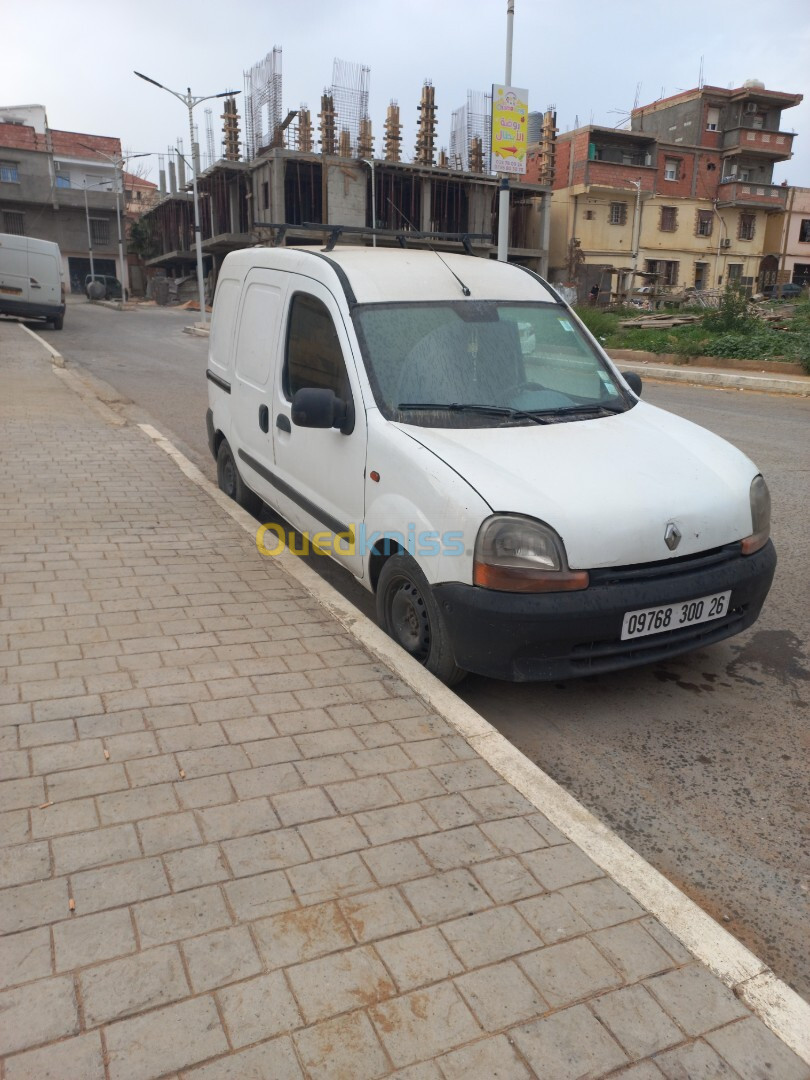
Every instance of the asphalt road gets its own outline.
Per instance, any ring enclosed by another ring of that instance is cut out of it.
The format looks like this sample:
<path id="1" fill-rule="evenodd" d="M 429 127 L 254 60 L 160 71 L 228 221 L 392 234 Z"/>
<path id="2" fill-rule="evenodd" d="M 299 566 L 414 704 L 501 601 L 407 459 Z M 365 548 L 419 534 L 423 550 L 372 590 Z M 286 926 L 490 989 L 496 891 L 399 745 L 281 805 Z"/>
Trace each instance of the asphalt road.
<path id="1" fill-rule="evenodd" d="M 743 635 L 673 661 L 618 674 L 552 684 L 513 685 L 471 676 L 458 689 L 460 696 L 764 960 L 803 995 L 810 999 L 810 956 L 807 949 L 810 884 L 810 795 L 807 764 L 810 747 L 810 695 L 808 554 L 810 470 L 810 401 L 791 397 L 647 383 L 644 399 L 695 421 L 729 439 L 755 460 L 768 479 L 774 501 L 773 534 L 780 560 L 774 585 L 759 622 Z M 216 475 L 205 437 L 207 341 L 181 332 L 196 316 L 171 310 L 146 309 L 121 313 L 83 303 L 70 305 L 62 333 L 43 332 L 69 362 L 114 386 L 116 406 L 134 420 L 151 420 L 212 478 Z M 373 618 L 369 595 L 337 567 L 329 565 L 326 576 Z"/>

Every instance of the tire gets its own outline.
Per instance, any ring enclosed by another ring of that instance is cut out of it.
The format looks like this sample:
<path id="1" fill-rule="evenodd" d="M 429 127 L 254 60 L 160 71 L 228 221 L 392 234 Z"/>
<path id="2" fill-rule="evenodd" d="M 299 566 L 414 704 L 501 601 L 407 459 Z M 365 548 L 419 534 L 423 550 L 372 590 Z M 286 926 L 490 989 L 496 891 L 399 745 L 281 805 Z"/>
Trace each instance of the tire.
<path id="1" fill-rule="evenodd" d="M 385 562 L 379 576 L 376 593 L 377 618 L 382 629 L 403 648 L 448 686 L 456 685 L 467 673 L 456 664 L 444 621 L 426 578 L 413 559 L 406 555 L 393 555 Z"/>
<path id="2" fill-rule="evenodd" d="M 238 471 L 235 460 L 227 440 L 223 439 L 219 447 L 217 455 L 217 471 L 218 485 L 221 490 L 251 514 L 257 514 L 262 506 L 262 500 L 245 485 Z"/>
<path id="3" fill-rule="evenodd" d="M 60 315 L 48 320 L 48 321 L 54 330 L 62 330 L 64 323 L 64 315 Z"/>

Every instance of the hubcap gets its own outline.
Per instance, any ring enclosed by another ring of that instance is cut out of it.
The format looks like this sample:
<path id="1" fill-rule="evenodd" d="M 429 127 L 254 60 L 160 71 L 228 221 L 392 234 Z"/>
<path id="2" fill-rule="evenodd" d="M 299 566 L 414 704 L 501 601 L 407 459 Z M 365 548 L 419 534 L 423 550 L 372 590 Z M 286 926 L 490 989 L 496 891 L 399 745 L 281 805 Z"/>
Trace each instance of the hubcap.
<path id="1" fill-rule="evenodd" d="M 401 581 L 392 585 L 390 605 L 390 623 L 393 635 L 398 642 L 419 661 L 424 663 L 430 651 L 430 626 L 424 601 L 417 587 L 411 581 Z"/>

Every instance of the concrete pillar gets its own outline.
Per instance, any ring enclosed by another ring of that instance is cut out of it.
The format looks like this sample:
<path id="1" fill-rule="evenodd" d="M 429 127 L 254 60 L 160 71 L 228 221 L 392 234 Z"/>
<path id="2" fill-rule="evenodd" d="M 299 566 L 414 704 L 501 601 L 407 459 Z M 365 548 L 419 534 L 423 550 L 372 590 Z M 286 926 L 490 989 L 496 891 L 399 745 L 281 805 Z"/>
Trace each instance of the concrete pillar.
<path id="1" fill-rule="evenodd" d="M 420 231 L 427 232 L 431 231 L 432 200 L 432 187 L 430 178 L 423 178 L 422 183 L 421 214 L 420 217 Z"/>

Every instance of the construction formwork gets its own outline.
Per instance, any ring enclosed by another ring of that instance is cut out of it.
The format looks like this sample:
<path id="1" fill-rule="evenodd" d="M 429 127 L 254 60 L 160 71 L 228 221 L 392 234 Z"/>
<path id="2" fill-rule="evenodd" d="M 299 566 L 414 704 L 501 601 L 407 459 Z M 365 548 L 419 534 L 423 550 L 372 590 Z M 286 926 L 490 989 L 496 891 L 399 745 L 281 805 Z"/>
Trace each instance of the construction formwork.
<path id="1" fill-rule="evenodd" d="M 419 116 L 414 158 L 414 163 L 422 165 L 433 165 L 434 161 L 436 134 L 436 115 L 435 92 L 432 84 L 428 79 L 423 85 L 420 103 L 418 107 Z"/>

